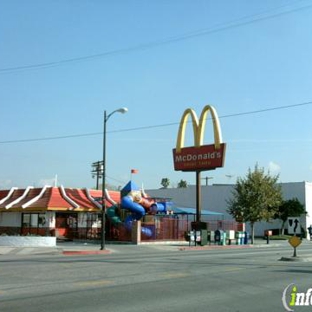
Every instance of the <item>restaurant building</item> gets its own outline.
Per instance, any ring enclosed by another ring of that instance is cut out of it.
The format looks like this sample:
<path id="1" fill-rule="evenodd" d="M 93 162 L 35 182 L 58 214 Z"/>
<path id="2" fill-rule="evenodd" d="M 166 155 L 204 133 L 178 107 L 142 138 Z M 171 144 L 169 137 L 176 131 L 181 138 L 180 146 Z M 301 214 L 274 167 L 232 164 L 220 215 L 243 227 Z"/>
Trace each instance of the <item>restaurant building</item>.
<path id="1" fill-rule="evenodd" d="M 97 190 L 67 188 L 46 186 L 41 188 L 30 187 L 25 189 L 21 189 L 14 187 L 7 190 L 0 190 L 0 235 L 30 235 L 53 236 L 70 239 L 74 238 L 89 239 L 98 237 L 101 226 L 102 192 Z M 119 200 L 120 193 L 111 191 L 105 195 L 107 200 L 106 205 L 109 207 Z"/>

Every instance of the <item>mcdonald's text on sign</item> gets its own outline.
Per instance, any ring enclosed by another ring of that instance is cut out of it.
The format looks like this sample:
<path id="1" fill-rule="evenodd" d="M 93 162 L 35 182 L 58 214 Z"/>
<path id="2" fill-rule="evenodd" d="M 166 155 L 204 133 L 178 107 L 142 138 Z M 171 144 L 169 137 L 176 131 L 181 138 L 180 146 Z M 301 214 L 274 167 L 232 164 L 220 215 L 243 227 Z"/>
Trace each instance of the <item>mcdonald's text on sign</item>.
<path id="1" fill-rule="evenodd" d="M 174 164 L 174 169 L 178 171 L 186 171 L 207 170 L 211 170 L 219 167 L 223 167 L 224 162 L 226 145 L 222 142 L 217 150 L 214 144 L 209 145 L 205 145 L 198 147 L 186 147 L 181 149 L 179 153 L 176 152 L 176 149 L 173 150 Z"/>

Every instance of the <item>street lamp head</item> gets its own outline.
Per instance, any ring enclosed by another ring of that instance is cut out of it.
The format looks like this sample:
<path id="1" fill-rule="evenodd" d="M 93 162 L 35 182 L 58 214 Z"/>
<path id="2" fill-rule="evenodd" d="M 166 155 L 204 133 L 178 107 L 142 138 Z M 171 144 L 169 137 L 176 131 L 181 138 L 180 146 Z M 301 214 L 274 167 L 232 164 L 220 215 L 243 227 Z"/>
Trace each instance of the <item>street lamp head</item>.
<path id="1" fill-rule="evenodd" d="M 115 110 L 109 114 L 107 116 L 106 114 L 106 110 L 104 113 L 104 122 L 106 123 L 109 118 L 114 114 L 118 112 L 119 113 L 123 113 L 123 114 L 127 112 L 129 110 L 125 107 L 121 108 L 120 108 L 116 110 Z"/>
<path id="2" fill-rule="evenodd" d="M 127 112 L 128 110 L 128 108 L 124 107 L 119 109 L 118 108 L 117 112 L 123 113 L 123 114 Z"/>

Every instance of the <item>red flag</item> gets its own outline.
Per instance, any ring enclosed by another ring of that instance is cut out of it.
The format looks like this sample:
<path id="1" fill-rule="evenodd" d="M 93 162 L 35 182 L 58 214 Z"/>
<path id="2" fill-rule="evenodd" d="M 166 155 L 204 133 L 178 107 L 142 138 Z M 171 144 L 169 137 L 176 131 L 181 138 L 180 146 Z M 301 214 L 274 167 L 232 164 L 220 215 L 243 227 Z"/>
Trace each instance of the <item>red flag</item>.
<path id="1" fill-rule="evenodd" d="M 138 172 L 138 170 L 136 169 L 131 169 L 131 174 L 137 174 Z"/>

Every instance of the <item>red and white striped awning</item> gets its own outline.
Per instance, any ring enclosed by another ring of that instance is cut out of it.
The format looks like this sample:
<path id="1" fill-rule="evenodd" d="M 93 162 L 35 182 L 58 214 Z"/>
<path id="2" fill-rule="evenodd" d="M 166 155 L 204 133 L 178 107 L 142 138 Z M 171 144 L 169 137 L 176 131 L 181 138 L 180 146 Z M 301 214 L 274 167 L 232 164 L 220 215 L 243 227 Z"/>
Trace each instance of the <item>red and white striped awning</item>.
<path id="1" fill-rule="evenodd" d="M 29 186 L 25 189 L 21 189 L 14 187 L 7 190 L 0 190 L 0 212 L 5 212 L 20 211 L 24 212 L 51 211 L 66 211 L 89 212 L 99 212 L 102 208 L 102 191 L 98 190 L 64 188 L 63 186 L 57 187 L 45 186 L 41 188 L 37 188 Z M 120 192 L 116 191 L 106 191 L 105 194 L 106 201 L 106 206 L 109 207 L 119 202 L 120 200 Z"/>

